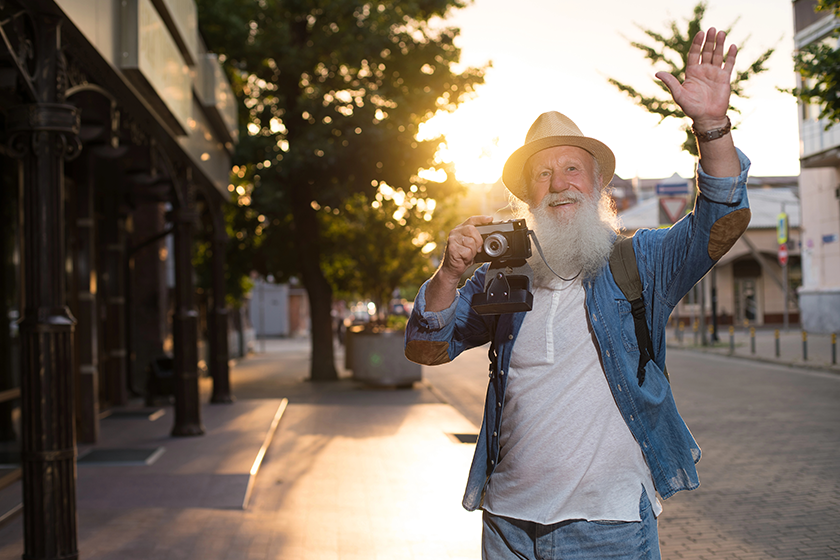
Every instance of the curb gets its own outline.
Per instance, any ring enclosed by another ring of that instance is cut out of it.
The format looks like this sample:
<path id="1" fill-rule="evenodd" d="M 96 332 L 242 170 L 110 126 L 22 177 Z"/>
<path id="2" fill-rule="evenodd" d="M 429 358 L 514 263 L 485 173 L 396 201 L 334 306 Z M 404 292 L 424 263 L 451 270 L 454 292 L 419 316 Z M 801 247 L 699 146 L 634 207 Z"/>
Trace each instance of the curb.
<path id="1" fill-rule="evenodd" d="M 801 362 L 792 362 L 761 357 L 759 356 L 746 356 L 735 353 L 722 352 L 696 347 L 681 346 L 668 344 L 665 348 L 681 350 L 719 356 L 729 358 L 734 358 L 749 361 L 758 362 L 793 368 L 805 369 L 838 375 L 840 375 L 840 366 L 834 367 L 827 365 L 820 365 Z"/>
<path id="2" fill-rule="evenodd" d="M 276 432 L 278 426 L 287 407 L 289 402 L 287 398 L 283 398 L 276 412 L 262 445 L 249 472 L 249 478 L 242 506 L 243 511 L 247 509 L 250 501 L 255 481 L 263 460 Z"/>

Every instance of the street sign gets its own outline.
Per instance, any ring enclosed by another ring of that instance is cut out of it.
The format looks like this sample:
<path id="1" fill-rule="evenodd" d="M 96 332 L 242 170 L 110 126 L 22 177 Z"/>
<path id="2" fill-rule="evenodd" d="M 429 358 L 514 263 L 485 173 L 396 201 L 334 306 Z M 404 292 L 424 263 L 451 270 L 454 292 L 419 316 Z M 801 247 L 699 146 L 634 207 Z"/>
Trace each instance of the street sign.
<path id="1" fill-rule="evenodd" d="M 662 196 L 687 195 L 690 193 L 690 182 L 676 173 L 671 177 L 657 184 L 656 185 L 656 196 Z"/>
<path id="2" fill-rule="evenodd" d="M 786 244 L 780 244 L 778 250 L 778 260 L 781 266 L 786 266 L 788 262 L 788 256 L 789 258 L 787 246 Z"/>
<path id="3" fill-rule="evenodd" d="M 660 197 L 660 206 L 664 212 L 669 224 L 674 224 L 682 218 L 688 201 L 687 197 Z"/>
<path id="4" fill-rule="evenodd" d="M 787 243 L 788 239 L 789 229 L 789 224 L 788 215 L 783 212 L 777 215 L 777 240 L 778 244 L 782 245 Z"/>

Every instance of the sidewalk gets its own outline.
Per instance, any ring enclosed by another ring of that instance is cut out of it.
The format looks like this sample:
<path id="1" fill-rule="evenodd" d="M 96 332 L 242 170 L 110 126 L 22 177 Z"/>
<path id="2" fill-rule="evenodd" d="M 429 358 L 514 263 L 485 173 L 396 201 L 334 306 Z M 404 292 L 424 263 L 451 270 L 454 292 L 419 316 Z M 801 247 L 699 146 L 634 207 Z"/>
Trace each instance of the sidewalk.
<path id="1" fill-rule="evenodd" d="M 205 560 L 320 559 L 435 559 L 480 557 L 481 516 L 459 507 L 474 446 L 461 444 L 452 434 L 475 434 L 478 429 L 451 407 L 441 403 L 424 383 L 411 390 L 366 389 L 345 375 L 336 383 L 308 383 L 309 340 L 267 340 L 266 353 L 237 362 L 231 373 L 235 404 L 202 406 L 203 437 L 171 438 L 172 408 L 122 410 L 101 422 L 101 441 L 95 446 L 80 446 L 77 474 L 78 550 L 84 560 L 183 559 Z M 23 552 L 21 515 L 0 529 L 0 559 L 19 559 Z M 254 464 L 278 410 L 283 413 L 260 468 L 253 479 L 247 509 L 243 509 Z M 111 463 L 85 464 L 86 453 L 121 449 L 124 454 L 110 457 Z M 201 381 L 206 403 L 208 380 Z"/>
<path id="2" fill-rule="evenodd" d="M 840 373 L 840 342 L 836 342 L 832 350 L 832 335 L 806 333 L 806 340 L 803 348 L 803 332 L 793 326 L 786 331 L 780 327 L 755 327 L 753 337 L 749 328 L 735 327 L 731 339 L 728 325 L 718 328 L 718 341 L 703 347 L 698 335 L 687 329 L 681 335 L 674 328 L 667 331 L 667 345 L 671 347 L 735 357 L 795 367 L 812 369 Z M 778 355 L 776 336 L 778 330 Z"/>

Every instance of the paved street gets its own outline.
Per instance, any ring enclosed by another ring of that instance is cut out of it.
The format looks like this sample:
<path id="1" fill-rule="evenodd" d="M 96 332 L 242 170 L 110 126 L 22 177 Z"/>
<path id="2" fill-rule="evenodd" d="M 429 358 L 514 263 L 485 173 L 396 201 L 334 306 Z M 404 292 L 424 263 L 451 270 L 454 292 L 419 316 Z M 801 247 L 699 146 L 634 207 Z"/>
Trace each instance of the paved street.
<path id="1" fill-rule="evenodd" d="M 702 486 L 694 492 L 682 492 L 665 502 L 659 528 L 663 559 L 840 559 L 840 412 L 840 375 L 671 348 L 668 354 L 668 365 L 679 409 L 702 448 L 704 454 L 698 466 Z M 481 419 L 483 393 L 487 384 L 486 347 L 463 354 L 455 363 L 424 370 L 424 377 L 438 393 L 476 425 Z"/>
<path id="2" fill-rule="evenodd" d="M 166 450 L 158 461 L 146 466 L 79 466 L 78 475 L 79 551 L 87 560 L 170 559 L 214 560 L 397 559 L 479 559 L 481 514 L 465 512 L 460 505 L 473 445 L 460 443 L 452 435 L 476 433 L 486 385 L 486 347 L 467 352 L 452 364 L 424 369 L 424 381 L 412 390 L 370 389 L 346 377 L 332 383 L 305 382 L 310 350 L 307 340 L 278 340 L 268 343 L 266 353 L 240 361 L 231 373 L 237 403 L 203 407 L 206 436 L 199 438 L 170 438 L 171 407 L 161 419 L 111 419 L 103 422 L 102 448 L 163 446 Z M 699 490 L 681 493 L 665 502 L 659 532 L 664 559 L 720 560 L 771 559 L 840 559 L 840 483 L 836 472 L 840 464 L 840 374 L 679 349 L 670 349 L 668 361 L 678 405 L 703 449 Z M 241 509 L 250 467 L 281 397 L 290 401 L 255 482 L 249 506 Z M 22 517 L 0 528 L 0 560 L 21 558 Z"/>

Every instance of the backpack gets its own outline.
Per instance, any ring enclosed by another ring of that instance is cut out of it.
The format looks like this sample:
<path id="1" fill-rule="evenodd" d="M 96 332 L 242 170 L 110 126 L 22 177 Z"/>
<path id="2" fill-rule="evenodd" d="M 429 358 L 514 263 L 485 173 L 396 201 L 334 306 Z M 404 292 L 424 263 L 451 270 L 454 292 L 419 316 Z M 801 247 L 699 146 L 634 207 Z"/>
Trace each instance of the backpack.
<path id="1" fill-rule="evenodd" d="M 652 341 L 646 320 L 645 305 L 642 292 L 643 288 L 637 265 L 632 237 L 619 236 L 609 257 L 609 265 L 615 282 L 631 305 L 631 312 L 633 317 L 636 337 L 640 353 L 637 375 L 639 386 L 643 385 L 645 378 L 645 367 L 648 361 L 653 360 L 654 356 Z M 667 368 L 663 372 L 669 381 Z"/>

